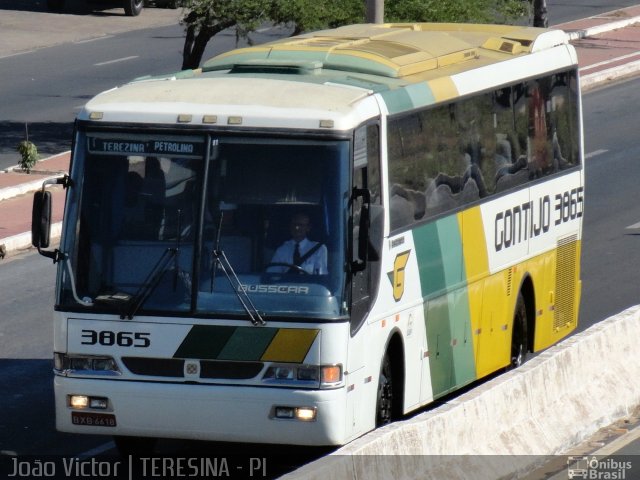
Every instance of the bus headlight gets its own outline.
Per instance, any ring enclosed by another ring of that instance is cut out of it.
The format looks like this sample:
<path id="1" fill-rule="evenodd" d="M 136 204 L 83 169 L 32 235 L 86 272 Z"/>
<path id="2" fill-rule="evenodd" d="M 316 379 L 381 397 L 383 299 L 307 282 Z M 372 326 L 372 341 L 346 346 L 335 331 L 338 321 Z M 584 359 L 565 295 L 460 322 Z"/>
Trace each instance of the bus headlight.
<path id="1" fill-rule="evenodd" d="M 54 369 L 57 374 L 64 375 L 72 374 L 95 375 L 121 375 L 120 370 L 113 357 L 80 355 L 70 355 L 56 352 L 54 355 Z"/>
<path id="2" fill-rule="evenodd" d="M 87 408 L 104 410 L 108 408 L 109 404 L 109 400 L 104 397 L 93 397 L 85 395 L 68 395 L 68 406 L 75 409 L 87 409 Z"/>
<path id="3" fill-rule="evenodd" d="M 315 407 L 303 407 L 281 406 L 274 406 L 272 413 L 271 418 L 303 421 L 307 422 L 316 420 L 317 410 Z"/>
<path id="4" fill-rule="evenodd" d="M 266 371 L 262 378 L 263 382 L 274 385 L 295 386 L 313 388 L 335 388 L 341 386 L 343 381 L 342 369 L 342 365 L 328 365 L 320 366 L 298 365 L 287 364 L 289 365 L 271 365 Z"/>

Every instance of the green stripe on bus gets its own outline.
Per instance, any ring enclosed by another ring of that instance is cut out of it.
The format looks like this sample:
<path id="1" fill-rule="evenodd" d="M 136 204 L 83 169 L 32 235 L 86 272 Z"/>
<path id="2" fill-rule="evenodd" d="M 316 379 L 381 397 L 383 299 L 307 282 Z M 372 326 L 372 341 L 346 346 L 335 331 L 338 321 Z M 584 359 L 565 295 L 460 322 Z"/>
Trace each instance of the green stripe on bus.
<path id="1" fill-rule="evenodd" d="M 437 224 L 434 222 L 414 229 L 413 234 L 419 272 L 421 289 L 423 297 L 430 297 L 433 293 L 445 290 L 445 279 L 442 262 L 442 255 L 437 228 Z"/>
<path id="2" fill-rule="evenodd" d="M 390 115 L 396 113 L 412 109 L 413 107 L 413 101 L 405 89 L 396 89 L 382 92 L 381 93 Z"/>
<path id="3" fill-rule="evenodd" d="M 278 328 L 267 328 L 220 326 L 195 325 L 189 332 L 175 353 L 174 358 L 216 359 L 227 360 L 257 360 L 262 355 L 277 332 Z"/>
<path id="4" fill-rule="evenodd" d="M 420 83 L 405 87 L 382 92 L 381 93 L 390 114 L 411 110 L 420 106 L 429 105 L 435 103 L 435 97 L 432 91 L 426 83 Z"/>
<path id="5" fill-rule="evenodd" d="M 462 282 L 462 259 L 461 237 L 456 216 L 454 215 L 414 229 L 414 243 L 418 260 L 421 288 L 423 297 L 428 298 L 448 290 Z"/>
<path id="6" fill-rule="evenodd" d="M 475 379 L 475 364 L 470 322 L 468 293 L 466 289 L 464 263 L 460 228 L 457 216 L 453 215 L 414 229 L 414 243 L 418 260 L 422 293 L 425 303 L 425 315 L 426 329 L 432 387 L 434 396 L 440 396 L 450 391 L 456 386 L 468 383 Z"/>
<path id="7" fill-rule="evenodd" d="M 215 359 L 237 327 L 220 326 L 210 327 L 212 326 L 196 325 L 189 332 L 175 353 L 173 358 Z"/>
<path id="8" fill-rule="evenodd" d="M 430 87 L 425 83 L 418 83 L 416 84 L 410 85 L 405 88 L 411 99 L 412 103 L 414 107 L 429 105 L 435 103 L 435 97 Z"/>
<path id="9" fill-rule="evenodd" d="M 255 361 L 259 360 L 279 330 L 274 328 L 239 327 L 229 339 L 217 358 L 221 360 Z"/>

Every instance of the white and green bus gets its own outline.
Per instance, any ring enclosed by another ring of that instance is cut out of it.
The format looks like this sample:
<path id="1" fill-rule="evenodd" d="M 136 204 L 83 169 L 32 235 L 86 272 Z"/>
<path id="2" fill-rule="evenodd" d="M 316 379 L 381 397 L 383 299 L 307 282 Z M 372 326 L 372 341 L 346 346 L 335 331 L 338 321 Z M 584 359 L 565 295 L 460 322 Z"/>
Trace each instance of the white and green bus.
<path id="1" fill-rule="evenodd" d="M 576 54 L 562 31 L 510 26 L 444 24 L 351 25 L 228 52 L 205 63 L 201 69 L 157 78 L 144 78 L 100 94 L 87 103 L 76 120 L 70 175 L 58 181 L 68 188 L 60 248 L 48 251 L 50 195 L 44 188 L 35 197 L 33 243 L 58 263 L 54 324 L 56 426 L 63 432 L 113 435 L 121 447 L 148 444 L 144 439 L 171 438 L 308 445 L 340 445 L 490 374 L 520 365 L 527 355 L 554 344 L 576 329 L 581 287 L 579 266 L 584 195 L 581 107 Z M 280 251 L 297 229 L 303 229 L 307 239 L 297 260 Z"/>

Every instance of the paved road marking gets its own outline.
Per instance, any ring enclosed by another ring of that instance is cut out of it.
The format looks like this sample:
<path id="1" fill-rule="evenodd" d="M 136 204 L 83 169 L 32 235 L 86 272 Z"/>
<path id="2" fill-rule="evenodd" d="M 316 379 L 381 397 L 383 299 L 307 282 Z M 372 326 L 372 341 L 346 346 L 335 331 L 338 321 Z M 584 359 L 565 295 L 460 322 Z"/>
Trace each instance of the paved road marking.
<path id="1" fill-rule="evenodd" d="M 639 222 L 632 225 L 626 227 L 626 229 L 640 229 L 640 222 Z"/>
<path id="2" fill-rule="evenodd" d="M 73 42 L 75 44 L 81 44 L 90 43 L 96 41 L 112 38 L 115 36 L 113 35 L 104 35 L 99 37 L 86 39 L 80 40 Z"/>
<path id="3" fill-rule="evenodd" d="M 138 56 L 128 56 L 130 57 L 125 57 L 108 61 L 97 63 L 93 65 L 95 66 L 101 66 L 130 60 L 135 59 L 140 57 Z"/>
<path id="4" fill-rule="evenodd" d="M 600 155 L 609 151 L 605 149 L 599 149 L 592 152 L 585 154 L 584 158 L 587 159 Z"/>

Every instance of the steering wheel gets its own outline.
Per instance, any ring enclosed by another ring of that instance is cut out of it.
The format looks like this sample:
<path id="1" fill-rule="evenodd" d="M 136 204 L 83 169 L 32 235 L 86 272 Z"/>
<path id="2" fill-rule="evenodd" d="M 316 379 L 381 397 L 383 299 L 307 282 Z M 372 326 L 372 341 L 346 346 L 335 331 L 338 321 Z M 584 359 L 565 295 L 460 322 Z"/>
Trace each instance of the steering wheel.
<path id="1" fill-rule="evenodd" d="M 292 263 L 280 262 L 276 262 L 274 263 L 270 263 L 265 266 L 265 271 L 266 271 L 271 267 L 287 267 L 288 269 L 292 269 L 296 271 L 296 273 L 298 273 L 308 275 L 309 273 L 304 269 L 300 266 L 296 265 Z M 287 272 L 266 272 L 269 273 L 289 273 Z"/>

